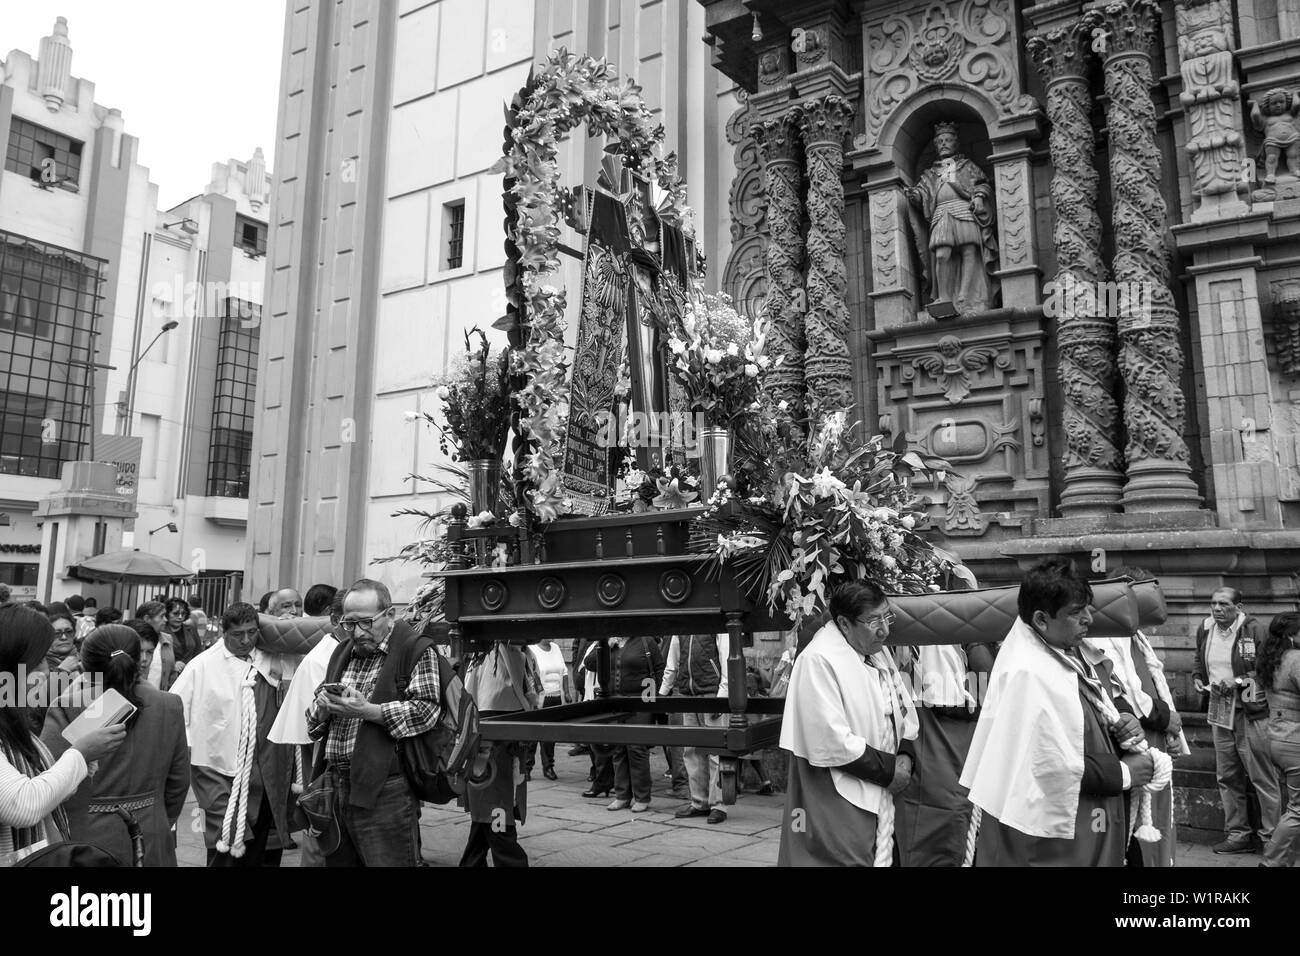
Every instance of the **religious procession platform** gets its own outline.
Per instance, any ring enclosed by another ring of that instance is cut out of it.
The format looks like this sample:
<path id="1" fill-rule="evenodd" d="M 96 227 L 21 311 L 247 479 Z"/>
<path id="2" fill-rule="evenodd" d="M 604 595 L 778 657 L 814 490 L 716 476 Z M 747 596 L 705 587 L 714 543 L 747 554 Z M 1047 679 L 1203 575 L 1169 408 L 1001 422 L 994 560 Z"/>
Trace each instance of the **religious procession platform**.
<path id="1" fill-rule="evenodd" d="M 728 661 L 729 697 L 658 697 L 658 687 L 647 686 L 640 697 L 597 696 L 594 700 L 482 720 L 482 736 L 489 740 L 697 747 L 722 754 L 724 802 L 735 801 L 735 757 L 777 744 L 784 698 L 750 698 L 747 694 L 743 648 L 751 644 L 753 631 L 784 630 L 790 622 L 774 618 L 739 589 L 729 568 L 712 564 L 708 555 L 688 553 L 690 524 L 704 509 L 686 508 L 666 512 L 614 514 L 556 521 L 539 541 L 510 527 L 469 529 L 463 509 L 454 512 L 447 531 L 454 558 L 439 576 L 445 581 L 445 619 L 455 658 L 491 642 L 530 644 L 546 639 L 597 638 L 599 686 L 610 687 L 611 662 L 608 638 L 727 632 L 731 639 Z M 653 724 L 651 714 L 728 714 L 724 726 L 710 727 Z M 487 556 L 503 542 L 515 564 L 490 566 Z"/>

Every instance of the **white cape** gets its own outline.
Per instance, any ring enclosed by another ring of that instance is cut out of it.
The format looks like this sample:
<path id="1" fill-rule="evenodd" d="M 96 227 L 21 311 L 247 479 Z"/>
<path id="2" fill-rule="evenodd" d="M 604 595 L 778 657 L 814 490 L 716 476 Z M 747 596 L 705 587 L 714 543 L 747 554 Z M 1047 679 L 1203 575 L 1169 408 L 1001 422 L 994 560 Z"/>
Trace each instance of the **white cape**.
<path id="1" fill-rule="evenodd" d="M 795 660 L 786 696 L 780 746 L 818 767 L 836 768 L 861 758 L 867 746 L 889 753 L 897 753 L 899 741 L 894 734 L 897 721 L 901 739 L 915 739 L 919 729 L 917 710 L 888 651 L 882 650 L 871 657 L 872 667 L 853 649 L 833 622 L 822 627 Z M 892 798 L 885 789 L 837 769 L 830 770 L 837 794 L 857 807 L 879 815 L 885 803 L 892 807 Z"/>
<path id="2" fill-rule="evenodd" d="M 192 765 L 206 767 L 231 777 L 238 771 L 237 751 L 242 717 L 243 687 L 252 667 L 273 687 L 278 687 L 288 665 L 295 663 L 296 655 L 269 654 L 255 648 L 247 661 L 236 658 L 226 647 L 224 641 L 218 641 L 191 661 L 169 691 L 182 699 Z"/>
<path id="3" fill-rule="evenodd" d="M 1084 766 L 1084 719 L 1077 674 L 1055 659 L 1028 625 L 1017 617 L 997 656 L 989 681 L 988 691 L 959 783 L 970 790 L 969 801 L 1004 824 L 1032 837 L 1073 839 Z"/>
<path id="4" fill-rule="evenodd" d="M 307 713 L 313 702 L 316 690 L 325 679 L 329 661 L 339 642 L 332 634 L 324 634 L 316 645 L 302 660 L 295 672 L 275 721 L 268 735 L 270 742 L 278 744 L 307 745 L 313 743 L 307 732 Z"/>

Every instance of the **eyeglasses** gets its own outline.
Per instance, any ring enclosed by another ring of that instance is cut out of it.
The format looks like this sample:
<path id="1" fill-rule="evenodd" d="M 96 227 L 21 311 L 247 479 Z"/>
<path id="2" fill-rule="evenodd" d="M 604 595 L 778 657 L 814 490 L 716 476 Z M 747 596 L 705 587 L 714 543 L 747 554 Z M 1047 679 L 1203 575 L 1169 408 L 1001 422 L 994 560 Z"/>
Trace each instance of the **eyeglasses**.
<path id="1" fill-rule="evenodd" d="M 389 614 L 387 609 L 376 616 L 367 619 L 353 620 L 344 619 L 339 622 L 339 626 L 347 633 L 351 633 L 359 628 L 366 633 L 371 633 L 375 622 Z"/>
<path id="2" fill-rule="evenodd" d="M 71 635 L 75 632 L 70 628 L 54 628 L 54 634 L 64 636 Z"/>
<path id="3" fill-rule="evenodd" d="M 892 625 L 896 619 L 894 612 L 885 612 L 887 613 L 856 621 L 859 625 L 871 628 Z"/>

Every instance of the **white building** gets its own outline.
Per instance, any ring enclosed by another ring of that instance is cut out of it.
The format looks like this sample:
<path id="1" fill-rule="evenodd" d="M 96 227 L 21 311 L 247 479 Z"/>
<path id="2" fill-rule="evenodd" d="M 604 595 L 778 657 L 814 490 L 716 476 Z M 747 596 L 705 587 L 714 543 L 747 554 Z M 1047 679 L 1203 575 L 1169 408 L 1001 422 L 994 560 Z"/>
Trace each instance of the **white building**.
<path id="1" fill-rule="evenodd" d="M 647 104 L 666 126 L 666 149 L 678 151 L 714 289 L 730 248 L 727 196 L 730 156 L 725 123 L 737 107 L 733 86 L 710 67 L 703 9 L 698 4 L 633 0 L 401 0 L 397 5 L 366 0 L 303 1 L 286 10 L 267 312 L 260 370 L 249 564 L 254 593 L 276 586 L 350 582 L 364 575 L 386 581 L 397 601 L 408 600 L 420 582 L 420 566 L 398 563 L 372 564 L 418 537 L 420 519 L 392 517 L 400 507 L 436 508 L 436 496 L 411 474 L 430 474 L 439 456 L 437 436 L 403 416 L 407 410 L 438 408 L 429 376 L 442 373 L 462 348 L 461 331 L 477 325 L 486 331 L 505 312 L 502 176 L 488 171 L 503 153 L 504 106 L 526 82 L 531 67 L 559 47 L 608 59 L 642 86 Z M 604 144 L 579 130 L 561 146 L 566 184 L 594 186 Z M 572 334 L 581 284 L 579 263 L 565 262 Z M 579 249 L 584 238 L 568 230 L 561 241 Z"/>
<path id="2" fill-rule="evenodd" d="M 98 435 L 130 434 L 142 439 L 135 531 L 94 546 L 106 551 L 132 546 L 169 557 L 213 580 L 201 589 L 214 606 L 231 595 L 229 573 L 243 570 L 251 419 L 267 221 L 267 175 L 260 149 L 249 162 L 218 163 L 204 193 L 168 211 L 157 211 L 157 188 L 137 160 L 138 140 L 126 134 L 121 112 L 95 103 L 93 83 L 72 76 L 68 25 L 61 16 L 35 56 L 11 50 L 0 72 L 0 138 L 8 144 L 0 188 L 0 513 L 0 577 L 19 597 L 48 600 L 78 591 L 99 596 L 103 591 L 66 578 L 66 566 L 42 568 L 37 502 L 57 488 L 64 463 L 104 455 Z"/>

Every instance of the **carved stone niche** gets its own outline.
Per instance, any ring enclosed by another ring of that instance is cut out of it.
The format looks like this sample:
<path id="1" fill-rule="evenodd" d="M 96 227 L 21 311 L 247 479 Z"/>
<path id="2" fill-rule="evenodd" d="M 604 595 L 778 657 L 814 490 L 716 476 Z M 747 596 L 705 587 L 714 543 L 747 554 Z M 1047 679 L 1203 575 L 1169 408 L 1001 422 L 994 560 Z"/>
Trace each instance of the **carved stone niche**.
<path id="1" fill-rule="evenodd" d="M 1021 45 L 1012 0 L 949 0 L 915 5 L 904 12 L 895 5 L 880 5 L 880 9 L 863 10 L 863 33 L 866 38 L 865 65 L 865 129 L 857 148 L 871 150 L 882 144 L 886 128 L 895 111 L 921 91 L 941 85 L 953 90 L 965 86 L 981 91 L 999 118 L 1010 121 L 1038 111 L 1038 103 L 1022 89 L 1019 62 Z"/>
<path id="2" fill-rule="evenodd" d="M 904 436 L 909 449 L 946 458 L 958 471 L 937 488 L 919 490 L 932 499 L 931 519 L 949 535 L 982 535 L 995 523 L 1005 530 L 1022 528 L 1027 519 L 1048 514 L 1050 457 L 1047 443 L 1043 377 L 1043 333 L 1038 319 L 1021 310 L 1001 309 L 966 320 L 872 331 L 867 337 L 873 342 L 877 404 L 884 429 Z"/>

